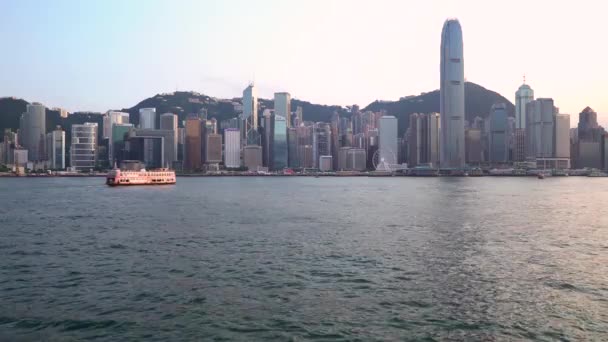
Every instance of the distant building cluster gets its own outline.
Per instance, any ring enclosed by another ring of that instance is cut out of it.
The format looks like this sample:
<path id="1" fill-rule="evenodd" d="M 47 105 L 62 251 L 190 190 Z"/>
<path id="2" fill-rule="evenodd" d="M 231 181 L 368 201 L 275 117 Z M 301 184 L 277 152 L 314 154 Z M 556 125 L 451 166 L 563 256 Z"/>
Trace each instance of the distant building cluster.
<path id="1" fill-rule="evenodd" d="M 137 125 L 131 123 L 129 113 L 112 111 L 103 114 L 102 126 L 93 121 L 73 125 L 65 131 L 58 127 L 51 129 L 47 126 L 45 105 L 37 103 L 28 105 L 20 120 L 18 132 L 5 131 L 0 150 L 0 163 L 15 168 L 85 171 L 113 166 L 127 160 L 138 160 L 148 168 L 168 167 L 187 172 L 215 172 L 221 170 L 246 170 L 260 172 L 288 172 L 313 170 L 317 172 L 374 170 L 392 172 L 403 170 L 425 173 L 429 170 L 460 171 L 475 169 L 543 169 L 562 170 L 576 168 L 608 169 L 608 136 L 597 120 L 597 113 L 587 106 L 580 114 L 577 128 L 570 128 L 570 115 L 561 113 L 551 98 L 535 98 L 533 89 L 525 82 L 515 93 L 515 116 L 511 117 L 507 104 L 497 103 L 469 122 L 465 116 L 465 90 L 463 36 L 460 23 L 452 18 L 443 25 L 440 53 L 440 113 L 414 113 L 408 117 L 395 113 L 364 111 L 354 104 L 345 115 L 334 112 L 329 122 L 306 121 L 302 106 L 291 106 L 294 102 L 289 92 L 275 92 L 273 108 L 265 108 L 259 104 L 256 86 L 250 83 L 243 91 L 242 99 L 222 100 L 237 111 L 239 116 L 218 122 L 209 116 L 204 108 L 197 113 L 191 113 L 181 120 L 173 113 L 158 114 L 156 108 L 139 108 Z M 56 107 L 61 117 L 68 117 L 67 111 Z M 399 136 L 400 121 L 407 129 Z M 203 103 L 195 99 L 190 103 Z"/>

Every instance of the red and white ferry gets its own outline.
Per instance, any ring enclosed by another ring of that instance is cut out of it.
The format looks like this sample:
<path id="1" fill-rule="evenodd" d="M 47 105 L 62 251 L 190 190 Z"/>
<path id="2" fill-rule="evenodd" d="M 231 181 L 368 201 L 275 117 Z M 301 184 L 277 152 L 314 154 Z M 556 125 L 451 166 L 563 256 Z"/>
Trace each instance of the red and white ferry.
<path id="1" fill-rule="evenodd" d="M 106 184 L 110 186 L 146 185 L 159 185 L 176 184 L 176 178 L 175 171 L 167 169 L 160 169 L 148 171 L 142 168 L 138 171 L 134 170 L 123 170 L 116 168 L 108 172 L 106 179 Z"/>

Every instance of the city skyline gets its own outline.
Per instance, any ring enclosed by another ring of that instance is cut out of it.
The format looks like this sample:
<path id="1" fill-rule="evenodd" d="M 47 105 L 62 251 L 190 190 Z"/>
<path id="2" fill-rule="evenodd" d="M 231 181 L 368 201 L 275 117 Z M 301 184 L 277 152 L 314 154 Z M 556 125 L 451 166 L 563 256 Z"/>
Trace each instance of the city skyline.
<path id="1" fill-rule="evenodd" d="M 20 46 L 9 53 L 0 69 L 0 96 L 14 96 L 44 103 L 50 107 L 64 107 L 70 110 L 93 110 L 103 112 L 112 108 L 126 108 L 153 94 L 181 90 L 192 90 L 219 97 L 237 97 L 248 81 L 255 81 L 261 98 L 272 99 L 274 92 L 289 91 L 294 97 L 321 104 L 349 105 L 356 103 L 364 106 L 376 99 L 395 100 L 402 96 L 438 89 L 439 60 L 436 55 L 440 26 L 446 17 L 458 17 L 466 34 L 464 43 L 467 54 L 466 79 L 498 92 L 514 103 L 514 92 L 521 84 L 524 73 L 538 97 L 553 97 L 560 107 L 560 112 L 574 115 L 587 105 L 597 110 L 600 123 L 607 125 L 608 100 L 601 94 L 602 85 L 608 77 L 608 70 L 600 61 L 605 48 L 597 43 L 601 38 L 601 11 L 592 9 L 595 3 L 575 7 L 551 2 L 552 16 L 545 19 L 540 15 L 548 2 L 527 3 L 525 12 L 514 2 L 501 9 L 505 18 L 518 17 L 524 25 L 493 25 L 494 16 L 479 15 L 487 4 L 472 2 L 457 4 L 437 1 L 409 6 L 393 1 L 383 1 L 379 5 L 348 3 L 342 1 L 297 3 L 296 13 L 280 2 L 263 1 L 252 4 L 237 1 L 217 3 L 182 1 L 182 7 L 159 1 L 143 7 L 141 2 L 120 3 L 59 1 L 43 12 L 32 2 L 2 3 L 1 36 L 8 46 Z M 179 20 L 171 29 L 165 25 L 142 25 L 146 22 L 159 22 L 196 14 L 198 20 Z M 505 48 L 499 53 L 491 53 L 488 44 L 499 44 Z M 287 57 L 274 57 L 276 49 L 282 43 Z M 34 24 L 26 30 L 18 29 L 25 18 Z M 541 25 L 546 20 L 556 22 L 561 18 L 565 25 Z M 53 55 L 40 53 L 60 49 L 66 53 Z M 252 51 L 247 59 L 235 51 Z M 289 29 L 276 30 L 276 20 Z M 252 39 L 237 39 L 246 31 Z M 213 29 L 213 25 L 221 25 L 222 30 Z M 314 17 L 315 26 L 308 25 Z M 159 49 L 160 40 L 166 43 Z"/>

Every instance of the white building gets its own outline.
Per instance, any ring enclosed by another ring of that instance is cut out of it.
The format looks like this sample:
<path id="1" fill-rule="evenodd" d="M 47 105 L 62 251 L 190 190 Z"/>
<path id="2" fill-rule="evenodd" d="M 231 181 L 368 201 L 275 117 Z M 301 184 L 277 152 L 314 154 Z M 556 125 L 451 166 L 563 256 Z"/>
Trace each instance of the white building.
<path id="1" fill-rule="evenodd" d="M 257 91 L 254 84 L 250 84 L 243 92 L 243 96 L 242 100 L 243 106 L 243 120 L 247 120 L 249 122 L 249 126 L 245 126 L 248 128 L 250 127 L 257 130 L 258 124 L 258 106 Z"/>
<path id="2" fill-rule="evenodd" d="M 26 112 L 22 114 L 20 125 L 19 139 L 20 144 L 28 150 L 28 157 L 30 161 L 39 161 L 46 160 L 45 146 L 46 138 L 46 109 L 44 105 L 36 103 L 26 105 Z"/>
<path id="3" fill-rule="evenodd" d="M 398 121 L 396 117 L 392 116 L 382 116 L 379 121 L 379 162 L 383 161 L 391 165 L 397 164 L 398 162 L 397 158 L 398 152 Z"/>
<path id="4" fill-rule="evenodd" d="M 226 168 L 237 168 L 241 166 L 240 160 L 241 148 L 240 130 L 237 128 L 228 128 L 224 130 L 224 164 Z"/>
<path id="5" fill-rule="evenodd" d="M 291 127 L 292 120 L 291 119 L 291 95 L 287 92 L 279 92 L 274 94 L 274 114 L 281 116 L 286 118 L 287 126 L 288 128 Z"/>
<path id="6" fill-rule="evenodd" d="M 139 109 L 139 128 L 144 129 L 156 129 L 156 108 L 143 108 Z"/>
<path id="7" fill-rule="evenodd" d="M 71 137 L 72 136 L 70 151 L 70 166 L 77 170 L 90 170 L 95 167 L 96 162 L 98 127 L 97 123 L 90 123 L 89 122 L 82 124 L 76 124 L 72 125 Z"/>
<path id="8" fill-rule="evenodd" d="M 330 171 L 333 169 L 333 157 L 330 155 L 321 155 L 319 158 L 319 169 L 321 172 L 325 172 Z"/>
<path id="9" fill-rule="evenodd" d="M 107 111 L 103 118 L 103 139 L 111 139 L 112 133 L 112 126 L 115 124 L 129 124 L 129 113 L 121 112 Z"/>
<path id="10" fill-rule="evenodd" d="M 65 169 L 65 146 L 66 142 L 65 137 L 65 132 L 59 128 L 58 128 L 52 132 L 47 133 L 47 159 L 49 163 L 51 169 Z"/>
<path id="11" fill-rule="evenodd" d="M 440 80 L 440 114 L 441 118 L 440 163 L 441 168 L 463 168 L 465 164 L 465 142 L 464 127 L 465 105 L 464 81 L 463 39 L 462 30 L 459 21 L 455 19 L 450 19 L 445 21 L 442 32 L 441 45 Z"/>
<path id="12" fill-rule="evenodd" d="M 526 108 L 528 103 L 534 100 L 534 91 L 525 83 L 521 86 L 520 86 L 516 93 L 515 107 L 516 111 L 516 129 L 526 129 L 526 122 L 527 115 Z"/>

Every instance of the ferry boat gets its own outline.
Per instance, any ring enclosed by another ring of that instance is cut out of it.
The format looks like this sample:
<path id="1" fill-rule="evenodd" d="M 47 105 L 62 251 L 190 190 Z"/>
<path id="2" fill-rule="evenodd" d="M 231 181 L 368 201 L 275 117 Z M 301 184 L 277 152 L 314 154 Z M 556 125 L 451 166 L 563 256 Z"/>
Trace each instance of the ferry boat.
<path id="1" fill-rule="evenodd" d="M 133 163 L 129 161 L 128 163 L 123 165 L 120 169 L 115 167 L 114 169 L 108 172 L 106 179 L 106 184 L 110 186 L 146 185 L 159 185 L 176 184 L 176 176 L 174 171 L 166 168 L 164 168 L 153 170 L 147 170 L 144 168 L 134 169 L 133 165 L 139 166 L 139 163 Z"/>

